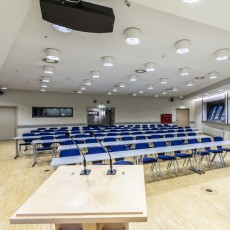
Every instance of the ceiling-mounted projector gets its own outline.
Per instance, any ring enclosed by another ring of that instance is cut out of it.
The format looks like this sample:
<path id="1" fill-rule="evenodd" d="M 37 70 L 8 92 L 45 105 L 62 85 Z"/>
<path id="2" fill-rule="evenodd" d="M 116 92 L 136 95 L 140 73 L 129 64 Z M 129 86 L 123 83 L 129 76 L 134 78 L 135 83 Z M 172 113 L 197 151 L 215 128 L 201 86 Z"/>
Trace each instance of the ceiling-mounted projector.
<path id="1" fill-rule="evenodd" d="M 43 20 L 48 21 L 48 22 L 79 31 L 97 33 L 106 33 L 113 32 L 113 29 L 115 18 L 112 8 L 102 6 L 82 1 L 78 0 L 40 0 L 40 4 L 42 16 Z"/>

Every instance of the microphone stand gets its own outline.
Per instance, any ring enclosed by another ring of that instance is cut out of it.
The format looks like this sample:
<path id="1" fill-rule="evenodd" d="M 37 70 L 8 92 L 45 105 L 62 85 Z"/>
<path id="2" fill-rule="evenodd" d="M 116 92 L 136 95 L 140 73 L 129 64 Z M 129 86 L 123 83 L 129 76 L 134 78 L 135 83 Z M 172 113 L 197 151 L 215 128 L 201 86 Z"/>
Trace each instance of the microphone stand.
<path id="1" fill-rule="evenodd" d="M 80 175 L 89 175 L 91 171 L 91 170 L 86 168 L 86 162 L 85 155 L 81 150 L 78 145 L 74 140 L 72 136 L 71 137 L 70 132 L 66 132 L 66 136 L 70 138 L 73 142 L 77 148 L 79 150 L 81 155 L 83 156 L 83 160 L 84 168 L 81 172 Z"/>
<path id="2" fill-rule="evenodd" d="M 116 171 L 118 170 L 114 169 L 113 168 L 113 167 L 111 155 L 104 145 L 101 143 L 99 139 L 97 139 L 97 138 L 94 133 L 94 132 L 91 131 L 90 134 L 90 136 L 92 136 L 98 141 L 101 146 L 109 156 L 110 160 L 110 168 L 107 172 L 107 175 L 116 175 Z"/>

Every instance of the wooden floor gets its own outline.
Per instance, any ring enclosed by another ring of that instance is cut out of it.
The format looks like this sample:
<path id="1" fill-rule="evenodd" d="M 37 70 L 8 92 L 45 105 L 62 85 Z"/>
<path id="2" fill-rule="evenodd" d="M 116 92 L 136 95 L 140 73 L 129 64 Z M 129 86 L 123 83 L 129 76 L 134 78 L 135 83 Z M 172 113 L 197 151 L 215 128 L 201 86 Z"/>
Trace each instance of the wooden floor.
<path id="1" fill-rule="evenodd" d="M 149 167 L 145 165 L 145 172 L 146 188 L 148 211 L 148 223 L 133 223 L 130 227 L 131 230 L 212 230 L 230 230 L 230 152 L 226 159 L 226 167 L 222 168 L 217 161 L 211 170 L 205 167 L 206 162 L 203 163 L 206 174 L 200 175 L 193 173 L 187 169 L 183 169 L 181 175 L 176 176 L 171 172 L 166 173 L 163 166 L 164 176 L 162 179 L 158 179 L 149 173 Z M 9 218 L 32 193 L 52 174 L 53 170 L 49 165 L 51 159 L 47 157 L 40 157 L 38 166 L 31 168 L 33 157 L 27 153 L 14 161 L 15 149 L 14 141 L 0 142 L 0 230 L 16 229 L 31 230 L 35 229 L 40 230 L 47 230 L 54 229 L 54 225 L 9 225 Z M 213 189 L 213 193 L 206 193 L 207 188 Z"/>

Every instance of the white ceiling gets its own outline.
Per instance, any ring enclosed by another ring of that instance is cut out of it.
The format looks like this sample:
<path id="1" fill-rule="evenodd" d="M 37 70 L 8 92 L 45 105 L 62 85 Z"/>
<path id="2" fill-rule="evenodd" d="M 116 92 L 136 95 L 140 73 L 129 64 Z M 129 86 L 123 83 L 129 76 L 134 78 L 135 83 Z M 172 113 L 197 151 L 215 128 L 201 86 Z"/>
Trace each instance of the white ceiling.
<path id="1" fill-rule="evenodd" d="M 112 7 L 116 16 L 114 32 L 109 34 L 94 34 L 75 31 L 69 34 L 63 34 L 53 29 L 50 23 L 42 20 L 39 5 L 39 1 L 35 0 L 32 5 L 19 32 L 3 66 L 0 73 L 0 84 L 8 84 L 9 88 L 27 90 L 39 90 L 40 86 L 39 80 L 43 75 L 42 66 L 46 64 L 41 60 L 45 55 L 45 48 L 54 48 L 61 51 L 60 63 L 55 65 L 56 70 L 51 83 L 49 84 L 48 91 L 59 92 L 72 92 L 80 87 L 83 83 L 84 79 L 90 79 L 90 72 L 93 70 L 101 71 L 102 75 L 100 79 L 93 80 L 93 85 L 88 87 L 85 93 L 96 94 L 105 94 L 113 88 L 113 86 L 120 82 L 127 82 L 127 88 L 119 88 L 117 95 L 124 95 L 136 92 L 140 89 L 145 89 L 145 95 L 154 95 L 174 86 L 178 86 L 179 92 L 170 92 L 165 96 L 185 96 L 230 77 L 230 69 L 229 60 L 222 62 L 215 61 L 214 52 L 219 49 L 224 48 L 230 48 L 230 32 L 219 28 L 201 23 L 168 13 L 153 9 L 154 5 L 148 7 L 133 3 L 130 8 L 126 7 L 123 0 L 101 0 L 89 1 L 96 3 Z M 136 46 L 130 46 L 125 43 L 124 38 L 124 30 L 130 27 L 138 27 L 142 32 L 142 37 L 140 45 Z M 143 68 L 146 62 L 154 62 L 158 65 L 156 71 L 143 74 L 138 74 L 138 78 L 137 82 L 129 82 L 128 76 L 135 73 L 136 69 Z M 182 39 L 189 39 L 191 42 L 191 52 L 184 55 L 178 55 L 175 50 L 175 42 Z M 111 68 L 103 67 L 101 59 L 102 56 L 111 56 L 115 58 L 115 65 Z M 191 68 L 191 74 L 188 76 L 180 76 L 179 71 L 180 67 L 187 67 Z M 219 78 L 214 80 L 208 80 L 207 74 L 213 71 L 219 72 Z M 195 83 L 194 87 L 186 87 L 186 81 L 193 79 Z M 160 83 L 160 78 L 169 78 L 168 84 L 163 86 Z M 146 84 L 154 84 L 154 90 L 147 90 Z M 194 80 L 196 76 L 206 76 L 204 80 Z M 153 1 L 159 8 L 161 7 L 159 1 Z M 198 3 L 195 7 L 199 9 Z M 202 5 L 206 4 L 203 0 Z"/>

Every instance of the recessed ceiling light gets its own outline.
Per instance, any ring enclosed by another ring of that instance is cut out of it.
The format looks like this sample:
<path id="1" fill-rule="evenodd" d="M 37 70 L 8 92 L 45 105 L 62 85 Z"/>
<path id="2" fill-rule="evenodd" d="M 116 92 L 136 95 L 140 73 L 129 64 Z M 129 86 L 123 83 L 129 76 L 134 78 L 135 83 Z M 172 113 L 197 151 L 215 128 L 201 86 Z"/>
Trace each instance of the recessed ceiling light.
<path id="1" fill-rule="evenodd" d="M 162 94 L 165 95 L 168 93 L 165 91 L 163 91 Z"/>
<path id="2" fill-rule="evenodd" d="M 42 87 L 40 89 L 41 92 L 45 92 L 46 90 L 46 88 Z"/>
<path id="3" fill-rule="evenodd" d="M 181 76 L 185 76 L 189 75 L 190 69 L 191 68 L 185 67 L 184 68 L 180 68 L 180 74 Z"/>
<path id="4" fill-rule="evenodd" d="M 180 99 L 183 99 L 184 97 L 185 96 L 180 96 Z"/>
<path id="5" fill-rule="evenodd" d="M 113 87 L 112 91 L 115 92 L 117 92 L 117 90 L 118 92 L 117 87 Z"/>
<path id="6" fill-rule="evenodd" d="M 51 79 L 49 79 L 51 78 L 47 76 L 43 76 L 41 79 L 42 82 L 49 83 Z"/>
<path id="7" fill-rule="evenodd" d="M 2 90 L 7 90 L 9 88 L 5 85 L 1 85 L 0 88 Z"/>
<path id="8" fill-rule="evenodd" d="M 143 69 L 138 69 L 134 71 L 137 73 L 145 73 L 147 71 Z"/>
<path id="9" fill-rule="evenodd" d="M 155 94 L 156 99 L 158 97 L 160 96 L 157 94 Z"/>
<path id="10" fill-rule="evenodd" d="M 101 73 L 98 71 L 91 71 L 91 77 L 94 78 L 100 78 Z"/>
<path id="11" fill-rule="evenodd" d="M 54 72 L 54 67 L 50 66 L 43 66 L 43 70 L 45 74 L 53 74 Z"/>
<path id="12" fill-rule="evenodd" d="M 127 44 L 132 45 L 138 45 L 140 43 L 141 31 L 139 29 L 135 28 L 131 27 L 133 28 L 130 28 L 126 29 L 124 33 L 125 35 L 125 40 Z"/>
<path id="13" fill-rule="evenodd" d="M 230 55 L 230 53 L 229 49 L 221 49 L 215 52 L 216 60 L 219 61 L 223 61 L 228 59 Z"/>
<path id="14" fill-rule="evenodd" d="M 40 86 L 42 88 L 47 88 L 48 87 L 48 83 L 42 82 Z"/>
<path id="15" fill-rule="evenodd" d="M 186 39 L 182 39 L 184 40 L 177 41 L 175 45 L 176 47 L 176 52 L 179 54 L 184 54 L 189 52 L 190 50 L 190 41 Z"/>
<path id="16" fill-rule="evenodd" d="M 47 48 L 46 51 L 46 57 L 48 60 L 55 61 L 59 61 L 60 59 L 59 55 L 60 57 L 60 51 L 52 48 Z"/>
<path id="17" fill-rule="evenodd" d="M 145 66 L 146 71 L 151 72 L 151 71 L 155 71 L 156 65 L 155 63 L 149 62 L 151 63 L 146 63 Z"/>
<path id="18" fill-rule="evenodd" d="M 167 84 L 168 83 L 168 79 L 166 78 L 161 78 L 160 80 L 161 84 Z"/>
<path id="19" fill-rule="evenodd" d="M 77 90 L 77 93 L 80 94 L 82 93 L 82 90 Z"/>
<path id="20" fill-rule="evenodd" d="M 178 91 L 178 88 L 177 87 L 173 87 L 172 90 L 174 92 Z"/>
<path id="21" fill-rule="evenodd" d="M 200 0 L 183 0 L 183 2 L 190 4 L 195 3 L 196 3 Z"/>
<path id="22" fill-rule="evenodd" d="M 224 89 L 220 89 L 217 91 L 221 92 L 225 90 Z"/>
<path id="23" fill-rule="evenodd" d="M 86 86 L 82 85 L 80 87 L 81 90 L 86 90 Z"/>
<path id="24" fill-rule="evenodd" d="M 186 84 L 188 87 L 192 87 L 194 84 L 194 82 L 192 81 L 187 81 Z"/>
<path id="25" fill-rule="evenodd" d="M 139 90 L 138 91 L 139 94 L 143 94 L 144 92 L 145 91 L 141 89 Z"/>
<path id="26" fill-rule="evenodd" d="M 218 72 L 210 72 L 208 75 L 209 79 L 216 79 L 218 76 Z"/>
<path id="27" fill-rule="evenodd" d="M 120 84 L 119 82 L 119 87 L 122 88 L 126 87 L 126 83 L 125 82 L 121 82 Z"/>
<path id="28" fill-rule="evenodd" d="M 112 92 L 110 91 L 106 94 L 111 95 L 112 95 Z"/>
<path id="29" fill-rule="evenodd" d="M 130 81 L 133 82 L 137 81 L 137 76 L 135 75 L 130 75 L 129 78 Z"/>
<path id="30" fill-rule="evenodd" d="M 107 67 L 112 67 L 114 64 L 114 58 L 113 57 L 105 56 L 106 57 L 102 57 L 103 63 L 104 66 Z"/>
<path id="31" fill-rule="evenodd" d="M 67 33 L 68 33 L 72 32 L 72 29 L 71 29 L 61 26 L 55 24 L 54 23 L 53 28 L 60 32 Z"/>
<path id="32" fill-rule="evenodd" d="M 92 80 L 88 79 L 86 79 L 85 81 L 84 79 L 84 84 L 87 86 L 91 86 L 92 84 Z"/>
<path id="33" fill-rule="evenodd" d="M 209 96 L 208 92 L 207 94 L 206 92 L 205 96 Z"/>
<path id="34" fill-rule="evenodd" d="M 147 87 L 147 89 L 152 90 L 154 88 L 152 84 L 148 84 Z"/>
<path id="35" fill-rule="evenodd" d="M 132 96 L 137 96 L 137 94 L 135 93 L 133 93 Z"/>

